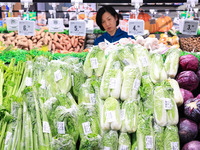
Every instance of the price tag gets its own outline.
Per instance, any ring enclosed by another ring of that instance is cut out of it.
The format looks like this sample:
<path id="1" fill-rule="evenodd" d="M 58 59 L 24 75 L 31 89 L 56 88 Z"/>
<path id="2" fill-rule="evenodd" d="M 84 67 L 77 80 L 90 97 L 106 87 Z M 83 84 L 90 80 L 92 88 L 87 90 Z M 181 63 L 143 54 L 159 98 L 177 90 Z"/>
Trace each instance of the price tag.
<path id="1" fill-rule="evenodd" d="M 49 18 L 48 21 L 49 32 L 64 32 L 64 28 L 63 19 L 59 18 L 57 19 Z"/>
<path id="2" fill-rule="evenodd" d="M 34 36 L 35 34 L 35 21 L 21 20 L 19 20 L 18 31 L 18 35 L 30 36 Z"/>
<path id="3" fill-rule="evenodd" d="M 91 34 L 93 34 L 94 26 L 94 21 L 92 20 L 87 20 L 86 23 L 86 33 Z"/>
<path id="4" fill-rule="evenodd" d="M 131 35 L 144 35 L 144 21 L 143 20 L 139 20 L 135 19 L 136 20 L 131 19 L 130 21 L 129 19 L 128 26 L 128 34 Z"/>
<path id="5" fill-rule="evenodd" d="M 43 132 L 46 133 L 50 133 L 50 127 L 48 122 L 44 121 L 43 122 Z"/>
<path id="6" fill-rule="evenodd" d="M 109 88 L 111 89 L 115 89 L 117 81 L 116 78 L 110 78 Z"/>
<path id="7" fill-rule="evenodd" d="M 130 64 L 129 63 L 127 59 L 125 59 L 121 62 L 125 63 L 123 64 L 126 65 L 126 66 Z"/>
<path id="8" fill-rule="evenodd" d="M 125 118 L 125 109 L 122 109 L 121 112 L 121 120 L 124 120 Z"/>
<path id="9" fill-rule="evenodd" d="M 164 109 L 169 110 L 173 109 L 172 108 L 172 106 L 171 99 L 167 98 L 163 98 L 164 104 Z"/>
<path id="10" fill-rule="evenodd" d="M 145 141 L 146 149 L 152 149 L 153 147 L 153 136 L 145 136 Z"/>
<path id="11" fill-rule="evenodd" d="M 32 86 L 33 85 L 32 80 L 32 78 L 28 77 L 26 77 L 25 82 L 26 86 Z"/>
<path id="12" fill-rule="evenodd" d="M 152 24 L 156 24 L 156 19 L 154 17 L 153 19 L 149 19 L 149 23 Z"/>
<path id="13" fill-rule="evenodd" d="M 17 31 L 18 29 L 19 22 L 19 18 L 17 17 L 8 17 L 6 18 L 7 30 L 10 31 Z"/>
<path id="14" fill-rule="evenodd" d="M 46 89 L 46 83 L 44 79 L 42 79 L 40 83 L 41 84 L 40 88 L 42 89 Z"/>
<path id="15" fill-rule="evenodd" d="M 184 20 L 183 25 L 183 29 L 182 34 L 193 35 L 197 35 L 198 25 L 199 25 L 199 21 L 195 20 Z"/>
<path id="16" fill-rule="evenodd" d="M 5 142 L 5 146 L 7 144 L 12 135 L 12 133 L 8 131 L 6 137 Z"/>
<path id="17" fill-rule="evenodd" d="M 86 25 L 85 21 L 81 21 L 83 20 L 79 21 L 70 21 L 69 24 L 69 35 L 80 36 L 85 36 L 86 34 Z"/>
<path id="18" fill-rule="evenodd" d="M 72 81 L 72 86 L 74 86 L 74 77 L 75 76 L 71 75 Z"/>
<path id="19" fill-rule="evenodd" d="M 92 133 L 90 125 L 90 122 L 85 122 L 83 123 L 82 124 L 83 130 L 85 135 Z"/>
<path id="20" fill-rule="evenodd" d="M 62 79 L 62 75 L 60 70 L 58 70 L 55 72 L 54 73 L 55 80 L 56 82 Z"/>
<path id="21" fill-rule="evenodd" d="M 120 145 L 119 150 L 128 150 L 130 148 L 126 145 Z"/>
<path id="22" fill-rule="evenodd" d="M 96 57 L 92 58 L 90 58 L 91 66 L 92 69 L 94 69 L 98 68 L 98 61 Z"/>
<path id="23" fill-rule="evenodd" d="M 148 66 L 148 62 L 146 58 L 147 57 L 140 57 L 140 59 L 142 63 L 143 67 L 147 67 Z"/>
<path id="24" fill-rule="evenodd" d="M 179 24 L 180 23 L 180 19 L 177 18 L 179 17 L 175 17 L 173 21 L 175 24 Z"/>
<path id="25" fill-rule="evenodd" d="M 110 150 L 110 147 L 107 147 L 105 145 L 103 150 Z"/>
<path id="26" fill-rule="evenodd" d="M 58 134 L 65 134 L 65 126 L 64 122 L 57 122 L 57 126 Z"/>
<path id="27" fill-rule="evenodd" d="M 106 113 L 105 111 L 106 121 L 107 122 L 113 122 L 115 119 L 115 112 L 113 111 L 107 111 Z"/>
<path id="28" fill-rule="evenodd" d="M 95 104 L 96 102 L 96 97 L 95 93 L 91 93 L 93 94 L 89 94 L 90 102 Z"/>
<path id="29" fill-rule="evenodd" d="M 171 150 L 179 150 L 179 143 L 177 142 L 171 142 Z"/>
<path id="30" fill-rule="evenodd" d="M 140 86 L 140 80 L 136 78 L 134 81 L 133 85 L 133 89 L 138 90 Z"/>

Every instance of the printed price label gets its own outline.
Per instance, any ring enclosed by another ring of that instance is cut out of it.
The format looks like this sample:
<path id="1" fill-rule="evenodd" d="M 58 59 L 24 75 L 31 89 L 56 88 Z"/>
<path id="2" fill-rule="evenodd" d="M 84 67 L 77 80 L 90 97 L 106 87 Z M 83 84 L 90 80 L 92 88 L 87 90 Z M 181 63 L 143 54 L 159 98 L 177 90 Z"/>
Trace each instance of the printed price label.
<path id="1" fill-rule="evenodd" d="M 107 147 L 105 145 L 103 150 L 110 150 L 110 147 Z"/>
<path id="2" fill-rule="evenodd" d="M 145 136 L 145 144 L 147 149 L 152 149 L 153 147 L 153 136 Z"/>
<path id="3" fill-rule="evenodd" d="M 154 17 L 153 19 L 149 19 L 149 23 L 152 24 L 156 24 L 156 19 Z"/>
<path id="4" fill-rule="evenodd" d="M 129 65 L 129 63 L 127 59 L 125 59 L 122 61 L 126 66 Z"/>
<path id="5" fill-rule="evenodd" d="M 50 127 L 48 122 L 44 121 L 43 122 L 43 132 L 46 133 L 50 133 Z"/>
<path id="6" fill-rule="evenodd" d="M 83 20 L 79 21 L 69 21 L 69 35 L 80 36 L 85 36 L 86 34 L 86 25 L 85 21 L 81 21 Z"/>
<path id="7" fill-rule="evenodd" d="M 44 79 L 42 79 L 40 83 L 41 84 L 40 88 L 42 89 L 46 89 L 46 83 Z"/>
<path id="8" fill-rule="evenodd" d="M 111 89 L 115 89 L 117 81 L 116 78 L 110 78 L 109 88 Z"/>
<path id="9" fill-rule="evenodd" d="M 179 143 L 177 142 L 171 142 L 171 150 L 179 150 Z"/>
<path id="10" fill-rule="evenodd" d="M 136 78 L 134 81 L 133 85 L 133 89 L 138 90 L 140 86 L 140 80 Z"/>
<path id="11" fill-rule="evenodd" d="M 58 19 L 50 18 L 49 17 L 48 22 L 49 32 L 64 32 L 64 26 L 63 19 L 59 18 Z"/>
<path id="12" fill-rule="evenodd" d="M 175 17 L 173 21 L 175 24 L 179 24 L 180 23 L 180 19 L 177 18 L 179 17 Z"/>
<path id="13" fill-rule="evenodd" d="M 60 70 L 56 70 L 58 71 L 54 72 L 55 80 L 56 82 L 62 79 L 62 75 Z"/>
<path id="14" fill-rule="evenodd" d="M 95 93 L 91 93 L 93 94 L 89 94 L 90 102 L 95 104 L 96 102 L 96 97 Z"/>
<path id="15" fill-rule="evenodd" d="M 125 118 L 125 109 L 122 109 L 121 112 L 121 120 L 124 120 Z"/>
<path id="16" fill-rule="evenodd" d="M 83 123 L 82 124 L 83 130 L 85 135 L 92 133 L 90 125 L 90 122 L 85 122 Z"/>
<path id="17" fill-rule="evenodd" d="M 144 35 L 144 21 L 142 20 L 136 20 L 138 19 L 132 20 L 133 19 L 129 20 L 128 25 L 128 34 L 131 35 Z"/>
<path id="18" fill-rule="evenodd" d="M 148 66 L 148 62 L 146 58 L 147 57 L 140 57 L 140 59 L 142 63 L 143 67 L 147 67 Z"/>
<path id="19" fill-rule="evenodd" d="M 7 144 L 12 135 L 12 133 L 8 131 L 6 137 L 5 142 L 5 146 Z"/>
<path id="20" fill-rule="evenodd" d="M 128 150 L 130 148 L 126 145 L 120 145 L 120 146 L 119 150 Z"/>
<path id="21" fill-rule="evenodd" d="M 92 69 L 94 69 L 98 68 L 98 62 L 97 58 L 90 58 L 91 66 Z"/>
<path id="22" fill-rule="evenodd" d="M 32 86 L 33 85 L 32 80 L 32 78 L 28 77 L 26 77 L 25 82 L 26 86 Z"/>
<path id="23" fill-rule="evenodd" d="M 164 109 L 169 110 L 173 109 L 172 108 L 172 106 L 171 99 L 167 98 L 162 99 L 164 100 Z"/>
<path id="24" fill-rule="evenodd" d="M 71 75 L 72 81 L 72 86 L 74 86 L 74 77 L 75 76 Z"/>
<path id="25" fill-rule="evenodd" d="M 65 126 L 64 122 L 57 122 L 57 129 L 59 134 L 65 134 Z"/>
<path id="26" fill-rule="evenodd" d="M 115 119 L 115 115 L 114 111 L 107 111 L 106 113 L 105 111 L 106 121 L 107 122 L 113 122 Z"/>
<path id="27" fill-rule="evenodd" d="M 18 35 L 30 36 L 34 36 L 35 34 L 35 21 L 21 20 L 19 20 L 18 31 Z"/>
<path id="28" fill-rule="evenodd" d="M 8 17 L 6 18 L 7 30 L 10 31 L 17 31 L 18 29 L 19 22 L 19 18 L 17 17 Z"/>
<path id="29" fill-rule="evenodd" d="M 191 35 L 197 35 L 198 25 L 199 25 L 199 21 L 195 20 L 184 20 L 183 25 L 183 29 L 182 33 L 184 34 Z"/>

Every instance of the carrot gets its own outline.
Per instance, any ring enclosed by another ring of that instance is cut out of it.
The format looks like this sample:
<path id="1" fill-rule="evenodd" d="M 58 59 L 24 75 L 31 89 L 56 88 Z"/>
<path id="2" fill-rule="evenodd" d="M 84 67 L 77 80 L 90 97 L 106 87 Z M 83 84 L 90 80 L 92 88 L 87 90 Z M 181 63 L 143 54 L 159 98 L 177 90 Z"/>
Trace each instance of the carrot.
<path id="1" fill-rule="evenodd" d="M 71 39 L 71 43 L 74 48 L 74 46 L 75 39 L 74 35 Z"/>
<path id="2" fill-rule="evenodd" d="M 55 48 L 62 49 L 64 49 L 62 45 L 57 42 L 53 41 L 54 45 L 55 43 Z"/>
<path id="3" fill-rule="evenodd" d="M 40 29 L 40 31 L 38 31 L 37 35 L 41 35 L 42 31 L 43 33 L 45 29 L 43 28 L 44 29 Z"/>
<path id="4" fill-rule="evenodd" d="M 54 35 L 54 38 L 53 38 L 57 43 L 58 39 L 58 35 L 57 37 L 58 34 L 57 31 Z"/>
<path id="5" fill-rule="evenodd" d="M 33 49 L 33 44 L 32 40 L 28 40 L 29 50 Z"/>

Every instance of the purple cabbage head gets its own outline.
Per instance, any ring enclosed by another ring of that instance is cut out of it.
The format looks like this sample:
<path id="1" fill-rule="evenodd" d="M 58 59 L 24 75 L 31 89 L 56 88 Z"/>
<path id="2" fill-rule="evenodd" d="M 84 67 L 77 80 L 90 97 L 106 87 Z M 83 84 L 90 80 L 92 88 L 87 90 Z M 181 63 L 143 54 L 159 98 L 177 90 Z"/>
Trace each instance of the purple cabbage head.
<path id="1" fill-rule="evenodd" d="M 198 58 L 190 54 L 182 56 L 181 55 L 179 62 L 180 65 L 183 71 L 187 71 L 190 70 L 196 72 L 199 66 L 199 62 Z"/>

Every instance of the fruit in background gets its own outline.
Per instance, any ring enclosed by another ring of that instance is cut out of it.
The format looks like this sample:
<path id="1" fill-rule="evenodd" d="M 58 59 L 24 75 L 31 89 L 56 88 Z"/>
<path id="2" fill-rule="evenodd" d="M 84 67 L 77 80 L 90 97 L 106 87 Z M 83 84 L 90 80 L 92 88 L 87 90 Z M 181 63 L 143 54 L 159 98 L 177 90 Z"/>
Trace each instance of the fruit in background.
<path id="1" fill-rule="evenodd" d="M 162 16 L 155 21 L 158 23 L 158 31 L 161 32 L 166 32 L 170 30 L 173 26 L 173 22 L 171 18 L 172 17 L 166 16 L 162 15 L 164 16 Z"/>

